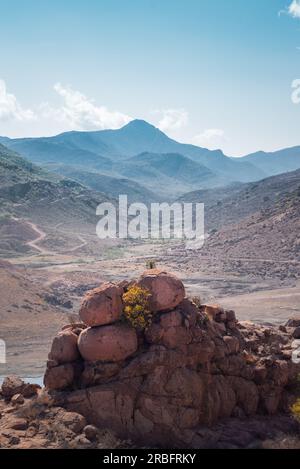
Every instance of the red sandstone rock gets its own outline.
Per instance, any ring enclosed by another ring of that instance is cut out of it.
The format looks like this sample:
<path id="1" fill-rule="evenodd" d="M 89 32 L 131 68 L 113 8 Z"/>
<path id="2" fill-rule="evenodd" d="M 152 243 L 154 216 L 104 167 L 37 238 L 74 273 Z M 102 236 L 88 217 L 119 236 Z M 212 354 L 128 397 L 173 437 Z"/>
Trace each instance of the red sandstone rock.
<path id="1" fill-rule="evenodd" d="M 59 416 L 59 421 L 72 431 L 75 433 L 79 433 L 83 430 L 86 425 L 86 420 L 82 415 L 75 412 L 61 412 L 63 413 L 59 413 L 58 418 Z"/>
<path id="2" fill-rule="evenodd" d="M 83 430 L 84 433 L 86 438 L 90 441 L 92 441 L 96 440 L 99 433 L 98 428 L 92 425 L 86 425 Z"/>
<path id="3" fill-rule="evenodd" d="M 223 339 L 227 347 L 230 354 L 234 353 L 238 353 L 240 346 L 239 341 L 236 337 L 230 336 L 224 336 Z"/>
<path id="4" fill-rule="evenodd" d="M 289 410 L 292 404 L 291 386 L 300 370 L 300 366 L 291 362 L 292 342 L 295 323 L 284 330 L 273 327 L 258 326 L 249 322 L 238 323 L 233 311 L 225 311 L 217 305 L 198 307 L 185 297 L 176 307 L 171 307 L 176 287 L 184 294 L 178 285 L 180 281 L 163 272 L 152 270 L 141 277 L 142 286 L 151 289 L 155 314 L 151 326 L 141 335 L 138 345 L 135 329 L 121 323 L 88 328 L 82 331 L 78 340 L 79 348 L 82 358 L 78 360 L 81 372 L 75 376 L 74 366 L 69 371 L 54 360 L 49 362 L 45 382 L 52 389 L 63 389 L 76 383 L 82 390 L 62 393 L 66 409 L 83 414 L 88 422 L 114 431 L 122 438 L 131 438 L 144 444 L 182 446 L 210 445 L 220 437 L 205 426 L 215 425 L 220 419 L 226 419 L 226 429 L 229 422 L 259 414 L 273 414 L 284 409 Z M 250 435 L 235 425 L 232 434 L 234 445 L 248 445 Z M 205 309 L 210 321 L 204 313 Z"/>
<path id="5" fill-rule="evenodd" d="M 38 394 L 38 392 L 41 388 L 41 386 L 37 384 L 26 383 L 23 388 L 22 393 L 22 395 L 26 398 L 30 398 Z"/>
<path id="6" fill-rule="evenodd" d="M 7 398 L 10 398 L 16 394 L 21 393 L 24 387 L 25 383 L 22 379 L 17 376 L 12 375 L 5 378 L 2 385 L 1 390 L 2 395 Z"/>
<path id="7" fill-rule="evenodd" d="M 89 328 L 83 331 L 79 336 L 78 345 L 81 356 L 88 361 L 106 361 L 117 362 L 125 359 L 137 351 L 137 335 L 134 329 L 124 324 L 117 324 L 100 327 Z"/>
<path id="8" fill-rule="evenodd" d="M 165 330 L 161 343 L 167 347 L 168 348 L 179 348 L 184 345 L 191 343 L 192 339 L 190 331 L 184 327 L 180 326 L 176 327 L 170 327 L 166 329 Z"/>
<path id="9" fill-rule="evenodd" d="M 221 322 L 226 320 L 226 313 L 225 313 L 223 308 L 222 308 L 218 305 L 205 305 L 205 313 L 210 319 L 214 321 Z"/>
<path id="10" fill-rule="evenodd" d="M 162 311 L 174 308 L 181 303 L 185 296 L 185 291 L 184 286 L 180 279 L 174 275 L 158 269 L 152 269 L 144 272 L 138 281 L 138 285 L 150 291 L 152 295 L 150 299 L 150 304 L 152 311 L 156 312 L 158 311 Z"/>
<path id="11" fill-rule="evenodd" d="M 111 283 L 106 283 L 100 287 L 90 291 L 84 298 L 80 309 L 79 314 L 83 322 L 89 326 L 99 326 L 113 323 L 120 319 L 122 312 L 122 299 L 123 289 L 116 285 Z"/>
<path id="12" fill-rule="evenodd" d="M 70 363 L 66 364 L 51 368 L 47 368 L 44 378 L 44 383 L 46 387 L 50 390 L 59 390 L 64 389 L 72 385 L 75 377 L 75 373 L 74 366 Z"/>
<path id="13" fill-rule="evenodd" d="M 76 334 L 73 333 L 69 328 L 58 333 L 56 337 L 54 338 L 49 356 L 49 360 L 55 360 L 59 364 L 68 363 L 74 361 L 78 359 L 80 355 L 78 350 L 77 343 L 78 338 Z"/>
<path id="14" fill-rule="evenodd" d="M 68 324 L 62 327 L 62 331 L 70 329 L 73 331 L 79 329 L 85 329 L 86 327 L 86 325 L 82 323 L 78 322 L 79 323 L 74 323 Z"/>
<path id="15" fill-rule="evenodd" d="M 14 405 L 20 405 L 24 404 L 24 399 L 23 395 L 19 393 L 20 394 L 15 394 L 11 399 L 11 404 Z"/>
<path id="16" fill-rule="evenodd" d="M 300 327 L 300 317 L 292 317 L 294 318 L 290 318 L 285 325 L 287 326 L 285 327 L 294 327 L 292 328 Z"/>
<path id="17" fill-rule="evenodd" d="M 255 414 L 257 410 L 259 401 L 259 393 L 256 385 L 251 381 L 244 379 L 240 377 L 232 376 L 227 377 L 228 382 L 234 391 L 237 399 L 237 402 L 244 411 L 247 416 L 250 416 Z"/>
<path id="18" fill-rule="evenodd" d="M 298 339 L 300 339 L 300 326 L 299 326 L 297 327 L 296 327 L 293 333 L 293 338 Z"/>
<path id="19" fill-rule="evenodd" d="M 227 310 L 226 312 L 225 310 L 226 320 L 226 321 L 231 322 L 236 322 L 236 317 L 235 312 L 231 310 Z"/>
<path id="20" fill-rule="evenodd" d="M 158 322 L 153 323 L 145 332 L 145 337 L 149 343 L 153 343 L 165 345 L 168 348 L 179 348 L 192 342 L 192 335 L 190 329 L 184 325 L 184 319 L 182 315 L 178 310 L 174 310 L 174 311 L 162 314 Z"/>
<path id="21" fill-rule="evenodd" d="M 17 418 L 13 420 L 10 425 L 10 428 L 14 430 L 26 430 L 28 427 L 28 423 L 26 419 L 24 418 Z"/>

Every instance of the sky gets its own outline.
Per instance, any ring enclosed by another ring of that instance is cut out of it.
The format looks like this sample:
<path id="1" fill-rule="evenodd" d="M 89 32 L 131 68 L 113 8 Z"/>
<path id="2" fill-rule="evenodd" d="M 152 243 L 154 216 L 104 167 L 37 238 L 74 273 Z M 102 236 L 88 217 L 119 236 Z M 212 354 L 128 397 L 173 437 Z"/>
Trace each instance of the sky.
<path id="1" fill-rule="evenodd" d="M 12 137 L 47 136 L 70 130 L 93 130 L 120 127 L 135 118 L 144 119 L 160 128 L 172 138 L 212 149 L 221 148 L 228 156 L 239 156 L 260 150 L 271 151 L 300 144 L 300 0 L 42 0 L 0 0 L 0 135 Z"/>

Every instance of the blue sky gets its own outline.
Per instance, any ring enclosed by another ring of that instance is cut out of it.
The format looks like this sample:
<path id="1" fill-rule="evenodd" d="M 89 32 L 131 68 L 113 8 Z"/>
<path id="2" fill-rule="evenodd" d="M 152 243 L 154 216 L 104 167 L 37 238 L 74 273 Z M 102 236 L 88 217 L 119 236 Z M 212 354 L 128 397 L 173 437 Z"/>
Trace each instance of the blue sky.
<path id="1" fill-rule="evenodd" d="M 143 118 L 154 124 L 179 141 L 190 142 L 211 148 L 222 148 L 226 154 L 236 156 L 259 150 L 272 150 L 300 144 L 300 104 L 292 103 L 292 82 L 300 77 L 300 0 L 38 0 L 0 0 L 0 135 L 21 136 L 52 135 L 70 129 L 84 130 L 119 127 L 133 118 Z"/>

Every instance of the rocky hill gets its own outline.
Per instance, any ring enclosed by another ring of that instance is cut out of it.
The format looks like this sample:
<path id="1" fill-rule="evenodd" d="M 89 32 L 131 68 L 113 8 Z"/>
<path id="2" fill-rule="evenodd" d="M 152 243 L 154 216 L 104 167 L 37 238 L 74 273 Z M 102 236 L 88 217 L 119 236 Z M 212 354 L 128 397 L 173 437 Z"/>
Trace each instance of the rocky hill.
<path id="1" fill-rule="evenodd" d="M 46 171 L 33 164 L 1 145 L 0 150 L 0 231 L 1 235 L 0 250 L 2 256 L 17 252 L 22 253 L 34 248 L 27 242 L 41 237 L 42 242 L 45 230 L 53 242 L 71 248 L 79 244 L 75 232 L 90 232 L 94 233 L 97 220 L 95 211 L 98 204 L 104 201 L 112 200 L 100 192 L 90 190 L 75 181 L 60 177 Z M 63 225 L 70 232 L 62 237 L 56 231 L 57 225 Z"/>
<path id="2" fill-rule="evenodd" d="M 300 244 L 299 240 L 300 218 L 300 211 L 299 170 L 296 174 L 291 173 L 291 181 L 284 186 L 284 191 L 275 193 L 272 190 L 274 196 L 268 197 L 268 179 L 265 192 L 261 183 L 261 192 L 238 191 L 232 198 L 225 199 L 223 204 L 213 202 L 207 211 L 206 226 L 208 233 L 204 245 L 201 249 L 186 250 L 184 246 L 173 247 L 172 257 L 174 266 L 179 257 L 183 259 L 186 266 L 192 271 L 197 272 L 200 265 L 202 270 L 219 274 L 233 274 L 239 277 L 246 276 L 250 278 L 275 279 L 279 281 L 289 280 L 293 284 L 300 276 Z M 241 205 L 236 204 L 240 199 Z"/>
<path id="3" fill-rule="evenodd" d="M 178 200 L 182 202 L 199 203 L 201 202 L 205 204 L 205 215 L 206 231 L 209 232 L 228 225 L 234 224 L 262 210 L 270 210 L 291 193 L 296 193 L 300 187 L 300 170 L 294 171 L 267 178 L 260 181 L 246 184 L 237 183 L 224 187 L 212 189 L 196 191 L 185 194 Z"/>
<path id="4" fill-rule="evenodd" d="M 217 232 L 212 234 L 206 242 L 205 247 L 206 254 L 211 254 L 222 259 L 226 258 L 228 262 L 250 261 L 256 260 L 261 263 L 265 262 L 259 271 L 264 270 L 264 276 L 271 276 L 273 275 L 281 277 L 299 278 L 300 274 L 300 242 L 298 233 L 300 229 L 300 190 L 298 189 L 288 194 L 282 196 L 271 206 L 258 210 L 252 215 L 243 219 L 238 223 L 225 226 Z"/>
<path id="5" fill-rule="evenodd" d="M 20 370 L 28 376 L 37 376 L 43 373 L 43 364 L 39 360 L 40 356 L 45 356 L 51 342 L 50 337 L 63 325 L 69 310 L 62 305 L 68 306 L 67 299 L 63 299 L 63 295 L 57 298 L 56 304 L 50 301 L 51 291 L 45 287 L 41 290 L 38 282 L 33 282 L 31 277 L 27 273 L 26 269 L 17 268 L 8 262 L 0 261 L 0 321 L 1 339 L 5 340 L 7 349 L 7 365 L 1 364 L 1 374 L 10 374 Z"/>
<path id="6" fill-rule="evenodd" d="M 217 305 L 200 305 L 186 298 L 184 285 L 177 277 L 165 271 L 153 269 L 145 272 L 139 279 L 105 284 L 89 292 L 84 298 L 79 312 L 82 322 L 65 325 L 55 337 L 50 350 L 45 377 L 45 391 L 29 388 L 34 397 L 29 400 L 28 385 L 16 378 L 7 378 L 2 385 L 2 397 L 11 403 L 11 411 L 1 419 L 2 441 L 6 447 L 12 446 L 12 436 L 16 447 L 33 447 L 34 439 L 30 441 L 29 429 L 38 428 L 43 447 L 101 447 L 100 432 L 108 431 L 123 440 L 131 440 L 133 445 L 151 445 L 155 447 L 230 448 L 263 447 L 264 440 L 298 432 L 297 411 L 291 412 L 299 397 L 298 377 L 300 365 L 295 362 L 292 341 L 300 335 L 300 319 L 293 319 L 280 328 L 259 326 L 249 322 L 238 322 L 233 311 L 226 311 Z M 51 433 L 42 432 L 47 420 Z"/>

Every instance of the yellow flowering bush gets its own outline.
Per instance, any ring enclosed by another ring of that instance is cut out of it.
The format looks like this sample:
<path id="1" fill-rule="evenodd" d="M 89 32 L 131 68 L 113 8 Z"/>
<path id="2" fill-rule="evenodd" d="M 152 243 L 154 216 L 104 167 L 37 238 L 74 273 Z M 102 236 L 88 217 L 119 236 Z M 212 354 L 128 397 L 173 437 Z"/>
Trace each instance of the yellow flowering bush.
<path id="1" fill-rule="evenodd" d="M 294 417 L 300 420 L 300 399 L 297 399 L 297 400 L 293 405 L 291 408 L 292 413 Z"/>
<path id="2" fill-rule="evenodd" d="M 147 329 L 150 325 L 152 321 L 152 313 L 149 306 L 149 299 L 151 294 L 148 290 L 137 285 L 134 285 L 129 288 L 127 292 L 123 294 L 124 311 L 124 315 L 127 321 L 135 328 L 139 330 L 143 330 Z"/>

